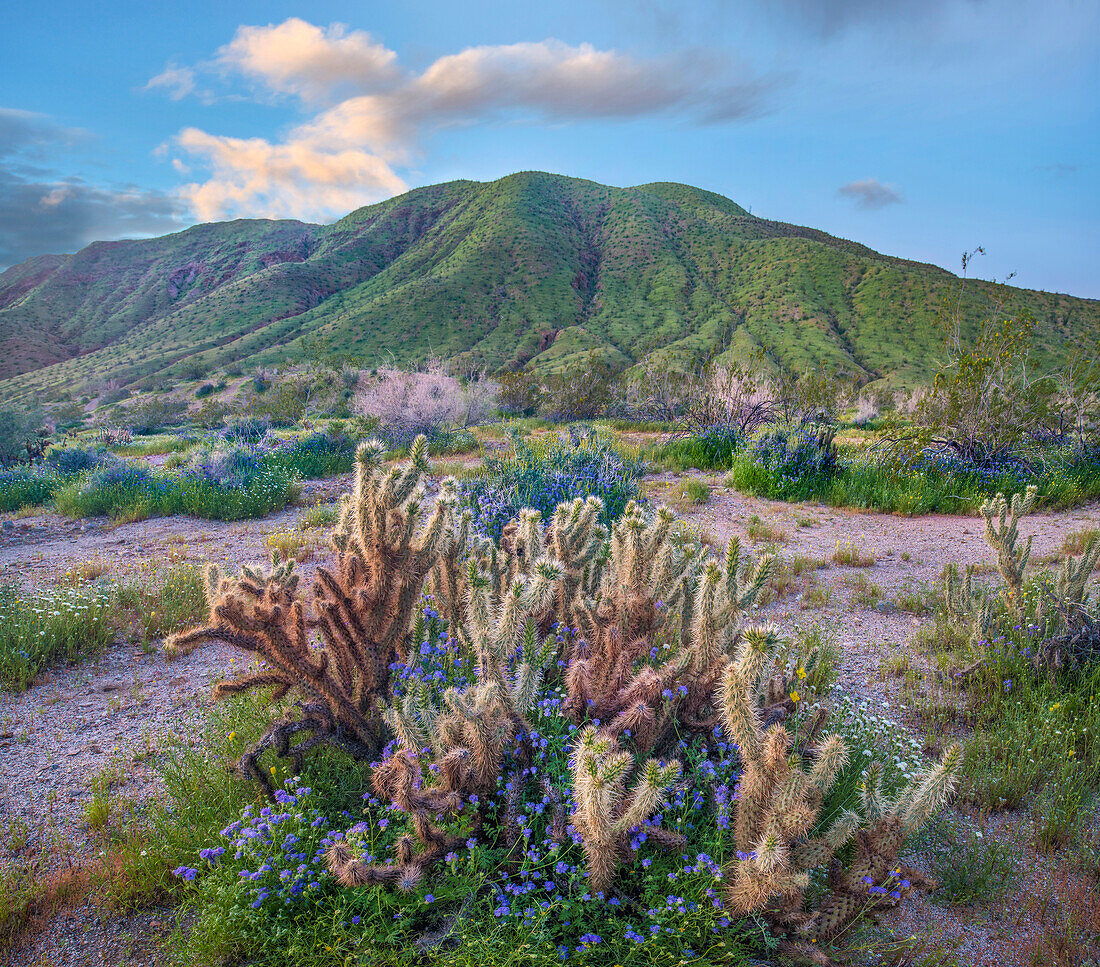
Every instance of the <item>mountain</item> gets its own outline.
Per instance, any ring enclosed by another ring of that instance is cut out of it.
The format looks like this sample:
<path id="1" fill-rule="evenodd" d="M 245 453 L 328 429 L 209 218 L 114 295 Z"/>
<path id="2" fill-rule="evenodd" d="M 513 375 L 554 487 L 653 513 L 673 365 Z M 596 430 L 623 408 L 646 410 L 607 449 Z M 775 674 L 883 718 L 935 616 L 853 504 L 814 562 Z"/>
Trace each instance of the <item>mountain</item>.
<path id="1" fill-rule="evenodd" d="M 1011 314 L 1027 310 L 1037 319 L 1035 353 L 1047 364 L 1064 359 L 1072 340 L 1100 342 L 1100 302 L 958 278 L 935 266 L 893 258 L 816 230 L 758 218 L 723 196 L 670 182 L 621 189 L 547 173 L 524 172 L 489 183 L 458 181 L 417 189 L 322 226 L 290 220 L 245 220 L 199 225 L 163 238 L 94 243 L 74 255 L 36 257 L 0 273 L 0 388 L 7 397 L 52 396 L 106 380 L 197 378 L 220 367 L 276 363 L 301 352 L 303 338 L 322 337 L 333 349 L 402 362 L 433 352 L 472 365 L 553 368 L 592 349 L 625 366 L 656 350 L 705 354 L 721 348 L 762 350 L 784 368 L 822 366 L 904 385 L 928 377 L 940 339 L 936 318 L 944 299 L 958 299 L 971 330 L 997 301 Z"/>

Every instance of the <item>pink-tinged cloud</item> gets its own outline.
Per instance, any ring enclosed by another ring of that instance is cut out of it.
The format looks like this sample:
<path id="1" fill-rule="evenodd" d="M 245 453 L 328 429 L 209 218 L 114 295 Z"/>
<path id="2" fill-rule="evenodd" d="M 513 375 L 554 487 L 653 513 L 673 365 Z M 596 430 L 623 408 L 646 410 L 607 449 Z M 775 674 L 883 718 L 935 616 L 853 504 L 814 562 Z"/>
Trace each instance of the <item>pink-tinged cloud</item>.
<path id="1" fill-rule="evenodd" d="M 208 181 L 186 185 L 182 190 L 200 219 L 262 214 L 313 218 L 343 214 L 351 208 L 407 187 L 391 166 L 411 164 L 427 136 L 443 127 L 481 123 L 514 116 L 559 122 L 603 118 L 626 119 L 674 111 L 686 119 L 724 121 L 759 113 L 776 84 L 764 78 L 733 78 L 730 61 L 695 52 L 659 59 L 643 59 L 586 44 L 570 45 L 556 40 L 473 47 L 437 59 L 420 74 L 402 74 L 394 53 L 373 41 L 369 34 L 336 25 L 324 29 L 294 18 L 276 26 L 239 28 L 232 42 L 219 51 L 216 63 L 258 81 L 274 93 L 333 103 L 288 133 L 283 143 L 218 136 L 188 127 L 175 143 L 211 171 Z"/>
<path id="2" fill-rule="evenodd" d="M 374 41 L 370 34 L 360 30 L 348 31 L 345 25 L 333 24 L 324 29 L 297 18 L 291 18 L 278 25 L 239 27 L 232 41 L 219 50 L 217 60 L 225 68 L 237 71 L 258 81 L 274 92 L 295 95 L 309 101 L 323 101 L 341 94 L 374 92 L 390 86 L 400 78 L 396 52 Z"/>
<path id="3" fill-rule="evenodd" d="M 252 217 L 322 219 L 404 191 L 408 187 L 381 158 L 364 151 L 351 149 L 325 151 L 300 141 L 276 145 L 260 138 L 244 139 L 216 136 L 191 127 L 181 132 L 175 143 L 211 170 L 211 176 L 206 182 L 183 185 L 181 194 L 201 221 L 234 217 Z"/>
<path id="4" fill-rule="evenodd" d="M 169 63 L 162 72 L 149 80 L 145 86 L 144 90 L 164 90 L 172 100 L 181 100 L 194 92 L 197 86 L 194 68 Z"/>

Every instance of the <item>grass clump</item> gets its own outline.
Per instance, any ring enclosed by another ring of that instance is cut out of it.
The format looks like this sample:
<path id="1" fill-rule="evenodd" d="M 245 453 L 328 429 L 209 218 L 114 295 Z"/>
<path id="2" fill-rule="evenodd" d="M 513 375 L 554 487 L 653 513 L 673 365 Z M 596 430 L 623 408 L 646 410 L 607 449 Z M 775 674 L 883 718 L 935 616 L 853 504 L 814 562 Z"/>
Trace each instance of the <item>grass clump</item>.
<path id="1" fill-rule="evenodd" d="M 49 502 L 66 481 L 66 476 L 52 469 L 36 466 L 21 466 L 9 469 L 0 469 L 0 512 L 16 511 L 24 507 L 41 505 Z"/>
<path id="2" fill-rule="evenodd" d="M 143 572 L 119 583 L 115 590 L 115 603 L 121 618 L 125 620 L 130 628 L 137 628 L 145 645 L 190 625 L 204 612 L 206 605 L 206 593 L 200 569 L 192 565 L 180 564 L 163 568 L 151 564 L 143 568 Z"/>
<path id="3" fill-rule="evenodd" d="M 300 530 L 306 530 L 332 526 L 337 519 L 338 509 L 336 504 L 318 504 L 303 512 L 299 520 L 299 526 Z"/>
<path id="4" fill-rule="evenodd" d="M 113 619 L 112 597 L 108 589 L 95 585 L 44 591 L 28 591 L 9 584 L 0 586 L 0 683 L 10 688 L 23 689 L 30 685 L 42 670 L 52 664 L 101 653 L 113 637 Z"/>
<path id="5" fill-rule="evenodd" d="M 153 517 L 186 514 L 204 519 L 236 520 L 263 516 L 284 507 L 298 496 L 299 488 L 296 476 L 286 470 L 263 468 L 255 461 L 239 473 L 224 473 L 221 465 L 208 463 L 177 473 L 154 473 L 143 467 L 122 463 L 101 468 L 74 480 L 55 494 L 54 503 L 59 512 L 74 518 L 108 515 L 123 521 L 135 521 Z"/>
<path id="6" fill-rule="evenodd" d="M 866 568 L 874 566 L 877 560 L 873 553 L 864 550 L 852 541 L 842 543 L 838 540 L 834 551 L 830 558 L 832 562 L 840 565 L 857 568 Z"/>
<path id="7" fill-rule="evenodd" d="M 692 505 L 700 505 L 708 502 L 711 495 L 711 488 L 705 481 L 690 479 L 682 483 L 679 488 L 678 494 L 681 499 Z"/>

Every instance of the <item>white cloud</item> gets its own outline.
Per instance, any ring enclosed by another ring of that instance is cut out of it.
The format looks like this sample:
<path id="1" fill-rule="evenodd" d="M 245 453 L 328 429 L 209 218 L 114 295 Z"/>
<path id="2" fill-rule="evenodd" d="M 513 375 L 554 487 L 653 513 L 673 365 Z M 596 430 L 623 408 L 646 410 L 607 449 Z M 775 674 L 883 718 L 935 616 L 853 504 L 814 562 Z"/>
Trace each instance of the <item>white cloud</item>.
<path id="1" fill-rule="evenodd" d="M 321 219 L 406 190 L 406 185 L 381 158 L 359 149 L 324 150 L 299 140 L 277 145 L 260 138 L 244 139 L 216 136 L 191 127 L 178 136 L 176 143 L 212 171 L 208 181 L 183 185 L 181 193 L 202 221 L 234 216 Z"/>
<path id="2" fill-rule="evenodd" d="M 181 100 L 196 91 L 196 82 L 195 71 L 190 67 L 176 65 L 170 62 L 161 73 L 150 79 L 145 86 L 144 90 L 152 90 L 163 89 L 172 100 Z"/>

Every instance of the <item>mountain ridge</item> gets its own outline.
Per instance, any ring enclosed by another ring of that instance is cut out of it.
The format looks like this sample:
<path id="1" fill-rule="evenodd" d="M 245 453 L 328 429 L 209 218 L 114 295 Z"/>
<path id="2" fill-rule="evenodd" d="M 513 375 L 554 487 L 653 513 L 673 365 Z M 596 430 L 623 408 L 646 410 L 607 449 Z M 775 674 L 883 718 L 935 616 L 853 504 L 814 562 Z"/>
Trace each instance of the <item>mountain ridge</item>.
<path id="1" fill-rule="evenodd" d="M 928 377 L 937 340 L 936 311 L 947 295 L 960 296 L 966 331 L 972 332 L 991 302 L 1004 301 L 1007 313 L 1030 312 L 1036 319 L 1036 356 L 1048 364 L 1063 360 L 1073 339 L 1100 339 L 1100 301 L 958 278 L 942 268 L 890 256 L 815 229 L 759 218 L 722 195 L 678 183 L 658 182 L 623 189 L 541 172 L 520 172 L 492 182 L 453 181 L 411 190 L 322 226 L 293 220 L 244 219 L 200 224 L 160 238 L 93 243 L 73 255 L 40 255 L 0 273 L 0 384 L 10 396 L 71 392 L 78 384 L 188 378 L 232 365 L 269 365 L 301 352 L 304 339 L 321 336 L 336 350 L 404 362 L 433 351 L 475 367 L 557 367 L 593 349 L 617 365 L 631 365 L 653 352 L 705 355 L 721 349 L 763 352 L 785 368 L 823 367 L 906 385 Z"/>

